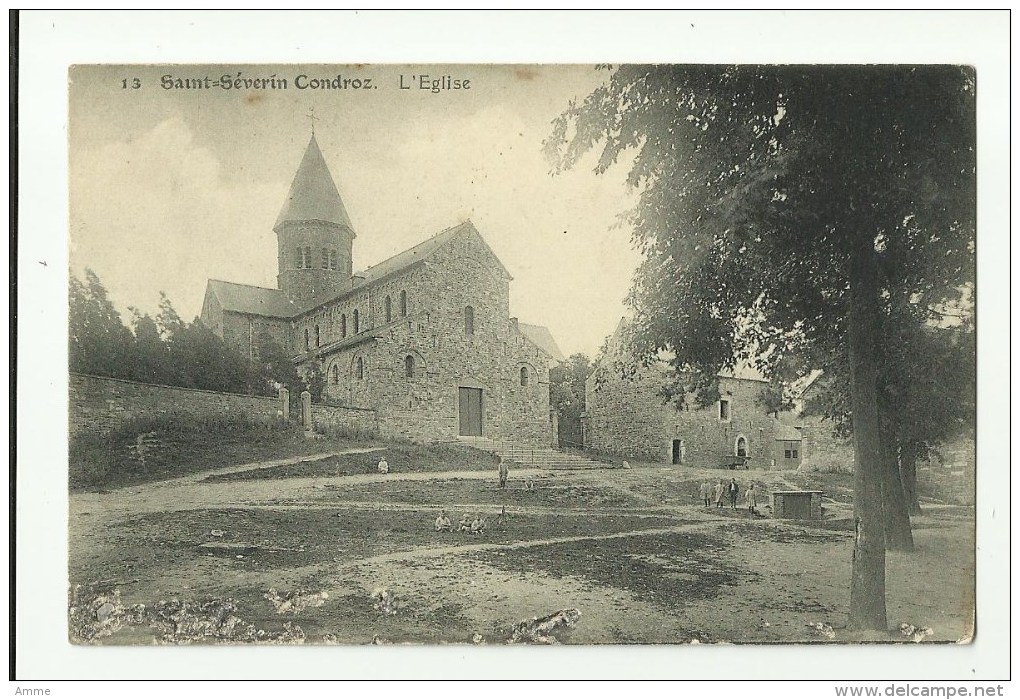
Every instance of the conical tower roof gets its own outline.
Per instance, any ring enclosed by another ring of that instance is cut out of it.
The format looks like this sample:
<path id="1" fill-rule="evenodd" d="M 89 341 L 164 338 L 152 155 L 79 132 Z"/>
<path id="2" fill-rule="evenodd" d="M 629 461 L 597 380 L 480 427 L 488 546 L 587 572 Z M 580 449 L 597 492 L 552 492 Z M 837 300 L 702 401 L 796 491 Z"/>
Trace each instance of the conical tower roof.
<path id="1" fill-rule="evenodd" d="M 274 226 L 274 230 L 279 230 L 285 222 L 308 221 L 321 221 L 344 226 L 353 231 L 352 224 L 324 158 L 313 134 L 292 182 L 287 198 Z"/>

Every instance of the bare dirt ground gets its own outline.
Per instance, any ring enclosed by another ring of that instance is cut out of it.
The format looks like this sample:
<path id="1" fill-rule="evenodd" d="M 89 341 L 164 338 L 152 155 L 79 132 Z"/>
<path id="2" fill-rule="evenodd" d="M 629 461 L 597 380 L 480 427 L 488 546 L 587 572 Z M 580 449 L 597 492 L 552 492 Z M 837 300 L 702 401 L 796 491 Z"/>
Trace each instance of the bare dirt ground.
<path id="1" fill-rule="evenodd" d="M 303 466 L 292 473 L 317 475 L 282 477 L 280 461 L 206 471 L 178 479 L 98 493 L 70 494 L 70 586 L 81 585 L 71 615 L 72 639 L 118 644 L 249 642 L 362 643 L 504 643 L 518 623 L 571 607 L 582 613 L 575 626 L 555 632 L 560 643 L 605 643 L 955 641 L 967 638 L 973 629 L 974 509 L 932 505 L 914 521 L 915 553 L 888 555 L 889 634 L 859 635 L 846 630 L 851 546 L 847 476 L 783 472 L 724 472 L 673 467 L 578 471 L 513 470 L 508 490 L 498 489 L 495 474 L 480 470 L 345 474 Z M 825 489 L 827 520 L 815 524 L 750 516 L 745 510 L 705 508 L 696 499 L 700 481 L 733 476 L 743 485 L 753 478 L 764 495 L 772 488 L 807 487 Z M 455 526 L 463 513 L 484 515 L 485 533 L 434 532 L 433 519 L 445 508 Z M 305 462 L 376 463 L 372 447 L 342 456 L 312 455 Z M 912 638 L 899 631 L 901 623 L 916 628 Z"/>

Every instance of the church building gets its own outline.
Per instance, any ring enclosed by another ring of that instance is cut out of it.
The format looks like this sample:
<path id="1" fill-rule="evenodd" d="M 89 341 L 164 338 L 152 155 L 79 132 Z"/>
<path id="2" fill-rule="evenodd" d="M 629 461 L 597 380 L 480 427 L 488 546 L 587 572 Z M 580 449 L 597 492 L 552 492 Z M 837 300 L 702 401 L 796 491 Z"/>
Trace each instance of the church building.
<path id="1" fill-rule="evenodd" d="M 323 401 L 331 405 L 373 410 L 381 436 L 428 440 L 473 436 L 549 446 L 554 439 L 549 396 L 549 363 L 563 358 L 546 327 L 520 323 L 509 312 L 510 274 L 470 221 L 449 228 L 408 249 L 361 272 L 352 271 L 355 230 L 313 133 L 273 229 L 278 239 L 277 289 L 209 280 L 200 320 L 250 359 L 257 357 L 259 337 L 266 331 L 285 347 L 304 376 L 315 369 L 325 377 Z"/>

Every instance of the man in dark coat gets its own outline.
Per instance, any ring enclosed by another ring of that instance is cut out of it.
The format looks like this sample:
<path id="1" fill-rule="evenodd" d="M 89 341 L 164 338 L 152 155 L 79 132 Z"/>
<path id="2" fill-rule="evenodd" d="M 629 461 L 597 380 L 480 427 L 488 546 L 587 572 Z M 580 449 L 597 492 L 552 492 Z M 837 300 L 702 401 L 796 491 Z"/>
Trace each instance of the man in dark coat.
<path id="1" fill-rule="evenodd" d="M 727 487 L 727 491 L 730 503 L 732 509 L 736 509 L 736 507 L 739 491 L 739 487 L 735 479 L 731 479 L 731 481 Z"/>

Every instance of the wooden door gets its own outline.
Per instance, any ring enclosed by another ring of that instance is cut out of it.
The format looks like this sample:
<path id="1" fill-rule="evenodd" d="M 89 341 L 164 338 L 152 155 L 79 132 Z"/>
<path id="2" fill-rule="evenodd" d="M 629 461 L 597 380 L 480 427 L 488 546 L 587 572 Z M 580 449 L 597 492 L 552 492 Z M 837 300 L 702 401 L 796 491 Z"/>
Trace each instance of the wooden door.
<path id="1" fill-rule="evenodd" d="M 482 436 L 482 389 L 459 387 L 459 434 L 465 436 Z"/>

